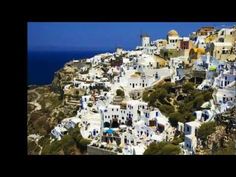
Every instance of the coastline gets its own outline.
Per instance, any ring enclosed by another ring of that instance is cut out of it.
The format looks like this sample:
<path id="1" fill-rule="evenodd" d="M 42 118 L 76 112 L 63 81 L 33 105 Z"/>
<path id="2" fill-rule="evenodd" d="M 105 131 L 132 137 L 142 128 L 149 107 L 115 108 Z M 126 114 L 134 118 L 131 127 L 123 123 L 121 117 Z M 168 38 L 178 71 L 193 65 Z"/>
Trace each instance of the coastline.
<path id="1" fill-rule="evenodd" d="M 97 50 L 69 51 L 65 51 L 61 50 L 63 51 L 28 51 L 28 65 L 27 70 L 28 76 L 27 85 L 47 85 L 52 83 L 55 73 L 59 70 L 64 67 L 65 64 L 74 60 L 81 60 L 93 57 L 97 55 L 101 54 L 105 52 L 113 52 L 110 50 Z"/>

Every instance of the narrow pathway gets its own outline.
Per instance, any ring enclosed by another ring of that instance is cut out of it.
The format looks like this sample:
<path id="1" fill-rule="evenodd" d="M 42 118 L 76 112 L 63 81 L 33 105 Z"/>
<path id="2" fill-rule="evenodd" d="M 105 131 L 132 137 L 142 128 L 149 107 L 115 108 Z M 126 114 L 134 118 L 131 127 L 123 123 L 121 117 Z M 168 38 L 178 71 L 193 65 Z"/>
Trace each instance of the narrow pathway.
<path id="1" fill-rule="evenodd" d="M 35 93 L 37 95 L 36 99 L 35 99 L 32 101 L 27 103 L 34 105 L 35 106 L 34 110 L 33 110 L 29 113 L 32 114 L 34 112 L 42 109 L 41 105 L 37 102 L 39 99 L 41 95 L 36 91 L 35 92 L 35 88 L 34 90 L 27 91 L 30 93 Z M 29 122 L 29 119 L 28 120 Z"/>

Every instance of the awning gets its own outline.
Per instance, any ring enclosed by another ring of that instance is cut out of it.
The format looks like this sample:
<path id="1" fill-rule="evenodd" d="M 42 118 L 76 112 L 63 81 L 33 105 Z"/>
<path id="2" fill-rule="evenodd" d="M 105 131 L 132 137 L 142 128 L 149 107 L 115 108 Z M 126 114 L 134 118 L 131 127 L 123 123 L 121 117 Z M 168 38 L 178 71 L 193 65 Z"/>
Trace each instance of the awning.
<path id="1" fill-rule="evenodd" d="M 114 131 L 111 129 L 109 129 L 105 131 L 105 133 L 112 134 Z"/>

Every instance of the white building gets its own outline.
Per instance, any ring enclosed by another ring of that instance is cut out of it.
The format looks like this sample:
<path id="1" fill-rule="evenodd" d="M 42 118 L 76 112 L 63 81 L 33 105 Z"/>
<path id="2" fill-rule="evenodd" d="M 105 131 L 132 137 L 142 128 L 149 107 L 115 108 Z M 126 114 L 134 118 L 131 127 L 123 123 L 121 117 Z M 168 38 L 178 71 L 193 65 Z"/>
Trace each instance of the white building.
<path id="1" fill-rule="evenodd" d="M 140 114 L 143 109 L 147 109 L 147 103 L 136 100 L 131 100 L 127 102 L 126 109 L 121 109 L 120 105 L 109 105 L 105 107 L 99 107 L 101 115 L 103 121 L 109 123 L 108 125 L 111 125 L 112 121 L 115 119 L 117 120 L 119 124 L 124 124 L 129 120 L 130 120 L 132 124 L 134 121 L 138 121 L 140 118 Z M 140 113 L 138 112 L 139 110 L 140 112 Z"/>
<path id="2" fill-rule="evenodd" d="M 145 102 L 140 101 L 136 100 L 131 100 L 127 102 L 126 111 L 126 115 L 128 120 L 132 120 L 132 122 L 137 121 L 139 120 L 141 115 L 141 111 L 147 109 L 147 105 L 149 105 Z M 140 113 L 138 112 L 139 110 L 140 112 Z"/>
<path id="3" fill-rule="evenodd" d="M 196 136 L 198 128 L 200 127 L 201 123 L 197 121 L 193 121 L 191 122 L 185 123 L 185 134 L 184 145 L 184 149 L 185 149 L 191 153 L 194 153 L 196 149 L 197 144 L 197 140 Z"/>
<path id="4" fill-rule="evenodd" d="M 171 58 L 170 62 L 169 63 L 169 64 L 171 68 L 171 82 L 174 82 L 179 81 L 183 79 L 185 75 L 184 72 L 184 62 L 186 59 L 186 57 L 178 57 L 176 58 Z"/>
<path id="5" fill-rule="evenodd" d="M 213 85 L 216 89 L 213 94 L 213 97 L 216 104 L 220 104 L 225 103 L 229 101 L 236 103 L 236 66 L 236 62 L 230 62 L 225 65 L 226 68 L 225 71 L 221 71 L 218 77 L 216 77 Z"/>
<path id="6" fill-rule="evenodd" d="M 198 48 L 204 48 L 205 49 L 207 45 L 206 44 L 205 40 L 206 36 L 198 36 L 195 42 L 195 46 Z"/>
<path id="7" fill-rule="evenodd" d="M 87 109 L 87 106 L 91 98 L 91 95 L 84 95 L 83 97 L 82 95 L 81 102 L 82 109 Z"/>
<path id="8" fill-rule="evenodd" d="M 66 131 L 67 133 L 67 129 L 61 124 L 58 124 L 52 131 L 51 129 L 51 134 L 58 140 L 60 140 L 64 134 Z"/>
<path id="9" fill-rule="evenodd" d="M 221 42 L 228 42 L 233 43 L 235 39 L 233 36 L 233 34 L 235 30 L 234 28 L 223 28 L 219 30 L 218 33 L 218 41 Z"/>
<path id="10" fill-rule="evenodd" d="M 117 47 L 116 50 L 116 54 L 121 55 L 123 53 L 123 49 L 121 47 Z"/>
<path id="11" fill-rule="evenodd" d="M 141 35 L 141 42 L 143 47 L 151 46 L 150 45 L 150 37 L 147 35 Z"/>
<path id="12" fill-rule="evenodd" d="M 236 90 L 234 85 L 232 88 L 222 89 L 217 89 L 217 91 L 213 93 L 213 97 L 215 101 L 216 104 L 220 104 L 225 103 L 229 101 L 236 103 Z"/>
<path id="13" fill-rule="evenodd" d="M 231 65 L 230 67 L 230 65 L 226 65 L 228 69 L 220 72 L 219 76 L 215 78 L 214 85 L 213 83 L 214 87 L 215 87 L 223 89 L 229 85 L 233 83 L 235 83 L 236 79 L 236 66 Z M 236 62 L 235 63 L 236 65 Z"/>
<path id="14" fill-rule="evenodd" d="M 168 33 L 167 38 L 167 42 L 166 49 L 175 49 L 179 48 L 179 41 L 181 38 L 179 36 L 178 32 L 175 30 L 170 30 Z"/>
<path id="15" fill-rule="evenodd" d="M 214 114 L 213 113 L 211 110 L 208 110 L 206 109 L 202 111 L 195 111 L 194 114 L 196 118 L 196 121 L 203 122 L 204 122 L 208 121 L 212 119 Z"/>
<path id="16" fill-rule="evenodd" d="M 156 79 L 150 76 L 146 76 L 143 72 L 141 75 L 141 73 L 139 74 L 135 73 L 129 76 L 127 80 L 128 80 L 129 85 L 128 85 L 130 90 L 133 89 L 143 89 L 152 85 L 152 84 L 155 80 Z"/>

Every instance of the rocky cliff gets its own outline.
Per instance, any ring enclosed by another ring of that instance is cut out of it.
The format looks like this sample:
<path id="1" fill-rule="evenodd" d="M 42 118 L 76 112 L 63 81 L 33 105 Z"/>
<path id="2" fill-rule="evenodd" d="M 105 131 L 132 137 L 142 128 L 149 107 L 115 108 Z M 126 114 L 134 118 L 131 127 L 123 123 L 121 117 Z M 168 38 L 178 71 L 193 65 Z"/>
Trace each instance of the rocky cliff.
<path id="1" fill-rule="evenodd" d="M 50 85 L 40 86 L 28 86 L 27 116 L 28 115 L 27 119 L 28 137 L 36 135 L 47 140 L 39 141 L 42 144 L 38 144 L 38 140 L 34 139 L 28 139 L 28 154 L 40 154 L 45 145 L 48 144 L 50 136 L 49 136 L 51 131 L 55 125 L 59 123 L 62 119 L 70 117 L 75 116 L 79 107 L 79 104 L 68 104 L 65 100 L 65 98 L 63 90 L 64 86 L 68 84 L 72 84 L 73 78 L 78 72 L 80 65 L 76 65 L 71 62 L 69 62 L 64 65 L 64 67 L 59 70 L 55 73 L 53 81 Z M 71 92 L 72 96 L 75 96 L 72 94 L 76 94 L 76 92 Z"/>

